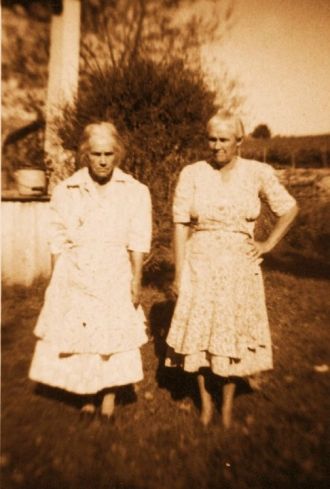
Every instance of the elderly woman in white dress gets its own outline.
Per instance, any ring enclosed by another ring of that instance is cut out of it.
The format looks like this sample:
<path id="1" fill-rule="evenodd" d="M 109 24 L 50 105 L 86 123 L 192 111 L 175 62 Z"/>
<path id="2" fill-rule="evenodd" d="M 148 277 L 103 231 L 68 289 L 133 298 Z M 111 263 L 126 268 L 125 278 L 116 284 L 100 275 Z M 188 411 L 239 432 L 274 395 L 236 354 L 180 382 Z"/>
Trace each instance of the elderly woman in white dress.
<path id="1" fill-rule="evenodd" d="M 143 261 L 144 254 L 149 251 L 151 236 L 151 204 L 150 195 L 147 187 L 119 169 L 124 153 L 121 139 L 114 125 L 108 122 L 100 122 L 87 125 L 84 131 L 80 148 L 81 160 L 86 165 L 55 187 L 50 204 L 51 211 L 49 241 L 54 264 L 53 274 L 45 296 L 45 301 L 35 329 L 38 339 L 29 375 L 32 380 L 67 390 L 73 393 L 84 395 L 82 411 L 85 417 L 92 419 L 96 411 L 96 393 L 102 394 L 101 420 L 113 419 L 116 387 L 138 382 L 144 377 L 139 347 L 147 341 L 143 312 L 139 304 Z"/>
<path id="2" fill-rule="evenodd" d="M 178 298 L 167 340 L 174 361 L 177 353 L 186 372 L 196 372 L 201 400 L 201 423 L 208 425 L 213 415 L 213 404 L 211 395 L 207 387 L 206 376 L 212 374 L 222 379 L 222 420 L 225 430 L 231 426 L 232 406 L 236 384 L 235 377 L 249 377 L 273 368 L 271 343 L 260 264 L 264 254 L 272 250 L 288 230 L 297 213 L 296 201 L 279 182 L 272 167 L 267 164 L 239 157 L 238 152 L 244 133 L 241 121 L 229 112 L 221 111 L 210 120 L 207 127 L 211 158 L 207 161 L 200 161 L 186 166 L 180 174 L 176 189 L 173 208 L 175 228 L 175 258 L 176 276 L 175 281 Z M 263 242 L 254 240 L 254 228 L 260 212 L 261 198 L 265 199 L 278 219 L 267 239 Z M 167 365 L 171 364 L 171 354 L 166 360 Z"/>

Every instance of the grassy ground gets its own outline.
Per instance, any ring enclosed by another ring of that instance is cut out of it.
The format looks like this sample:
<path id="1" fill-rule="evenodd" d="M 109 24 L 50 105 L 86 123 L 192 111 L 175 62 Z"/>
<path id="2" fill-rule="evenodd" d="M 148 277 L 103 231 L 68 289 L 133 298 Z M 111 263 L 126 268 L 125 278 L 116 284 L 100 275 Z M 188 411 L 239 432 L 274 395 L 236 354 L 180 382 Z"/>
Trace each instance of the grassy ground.
<path id="1" fill-rule="evenodd" d="M 326 426 L 329 410 L 327 399 L 330 385 L 329 373 L 315 370 L 329 361 L 329 331 L 327 327 L 329 312 L 326 307 L 329 290 L 325 265 L 290 256 L 275 255 L 265 263 L 265 281 L 274 347 L 275 371 L 265 374 L 262 392 L 251 392 L 244 383 L 240 386 L 234 408 L 236 424 L 232 431 L 225 435 L 218 421 L 218 413 L 209 429 L 202 428 L 198 419 L 198 403 L 193 376 L 162 368 L 163 338 L 173 306 L 166 298 L 166 283 L 151 277 L 144 290 L 143 303 L 149 318 L 150 342 L 142 348 L 146 380 L 139 384 L 135 392 L 123 389 L 118 404 L 115 426 L 102 426 L 96 423 L 84 428 L 78 420 L 78 399 L 60 391 L 37 387 L 26 378 L 35 342 L 32 332 L 42 301 L 45 284 L 40 283 L 29 289 L 13 288 L 3 291 L 2 370 L 3 375 L 2 404 L 2 475 L 4 488 L 63 489 L 157 489 L 280 488 L 319 489 L 328 487 Z"/>

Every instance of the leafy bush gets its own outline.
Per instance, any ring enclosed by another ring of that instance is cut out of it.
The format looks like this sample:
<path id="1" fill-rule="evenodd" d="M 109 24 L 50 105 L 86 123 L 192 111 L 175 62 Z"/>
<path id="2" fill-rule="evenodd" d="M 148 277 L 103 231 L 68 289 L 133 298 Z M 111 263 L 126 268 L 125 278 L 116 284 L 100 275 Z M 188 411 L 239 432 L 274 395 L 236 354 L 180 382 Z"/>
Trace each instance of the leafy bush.
<path id="1" fill-rule="evenodd" d="M 73 107 L 65 106 L 63 117 L 57 122 L 58 133 L 63 143 L 64 148 L 73 150 L 77 148 L 80 136 L 84 126 L 91 121 L 100 120 L 113 120 L 127 143 L 128 170 L 139 173 L 139 166 L 143 169 L 142 178 L 149 182 L 150 172 L 145 162 L 152 162 L 152 173 L 155 168 L 153 163 L 160 163 L 171 154 L 182 154 L 192 150 L 199 151 L 205 139 L 205 123 L 214 111 L 214 94 L 207 88 L 202 74 L 188 69 L 184 66 L 182 61 L 175 61 L 168 64 L 155 62 L 148 60 L 138 60 L 134 64 L 118 68 L 106 68 L 101 72 L 92 72 L 81 80 L 79 97 Z"/>

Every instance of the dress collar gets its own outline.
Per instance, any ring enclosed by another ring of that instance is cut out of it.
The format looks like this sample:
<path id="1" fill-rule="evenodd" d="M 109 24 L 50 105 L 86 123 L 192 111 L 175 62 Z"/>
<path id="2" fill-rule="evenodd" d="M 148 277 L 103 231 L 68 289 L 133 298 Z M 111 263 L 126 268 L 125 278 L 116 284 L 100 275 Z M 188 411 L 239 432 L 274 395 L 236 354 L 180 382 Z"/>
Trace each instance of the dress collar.
<path id="1" fill-rule="evenodd" d="M 214 172 L 218 172 L 222 169 L 214 168 L 211 163 L 206 160 L 203 160 L 202 164 L 203 163 L 205 164 L 209 171 Z M 236 156 L 236 161 L 234 166 L 233 167 L 233 171 L 235 168 L 235 170 L 239 168 L 241 165 L 242 159 L 240 156 Z"/>
<path id="2" fill-rule="evenodd" d="M 120 168 L 116 167 L 115 167 L 113 171 L 113 173 L 111 181 L 124 182 L 131 182 L 133 181 L 133 177 L 130 175 L 122 171 Z"/>

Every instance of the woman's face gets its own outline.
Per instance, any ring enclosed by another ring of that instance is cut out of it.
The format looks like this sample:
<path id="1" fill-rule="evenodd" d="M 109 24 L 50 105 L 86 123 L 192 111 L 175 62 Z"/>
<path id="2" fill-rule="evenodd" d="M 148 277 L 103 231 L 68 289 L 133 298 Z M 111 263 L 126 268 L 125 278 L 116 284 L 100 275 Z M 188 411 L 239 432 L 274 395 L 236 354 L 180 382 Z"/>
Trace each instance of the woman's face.
<path id="1" fill-rule="evenodd" d="M 117 146 L 115 138 L 108 132 L 97 134 L 95 134 L 90 137 L 89 144 L 89 148 L 87 152 L 89 172 L 92 178 L 99 183 L 105 183 L 110 180 L 113 170 L 116 165 L 116 154 Z"/>
<path id="2" fill-rule="evenodd" d="M 209 129 L 208 134 L 208 138 L 209 148 L 211 149 L 213 162 L 220 166 L 223 166 L 231 162 L 238 152 L 238 148 L 241 143 L 237 141 L 236 134 L 234 124 L 230 121 L 217 121 L 212 124 Z"/>

